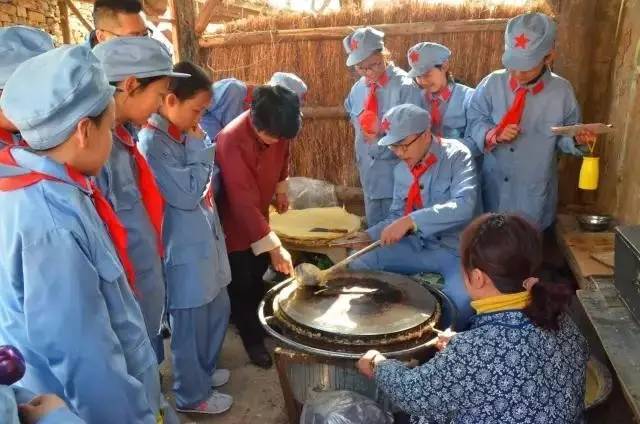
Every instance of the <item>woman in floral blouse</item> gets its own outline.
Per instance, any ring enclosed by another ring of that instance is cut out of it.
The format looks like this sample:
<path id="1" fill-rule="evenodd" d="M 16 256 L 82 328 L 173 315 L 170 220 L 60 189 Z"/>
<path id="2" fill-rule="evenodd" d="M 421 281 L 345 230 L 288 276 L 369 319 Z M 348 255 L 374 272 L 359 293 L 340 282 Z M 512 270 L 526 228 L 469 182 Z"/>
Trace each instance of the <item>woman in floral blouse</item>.
<path id="1" fill-rule="evenodd" d="M 477 314 L 473 319 L 470 330 L 454 335 L 439 346 L 443 349 L 434 358 L 421 366 L 411 369 L 399 361 L 387 359 L 378 352 L 370 350 L 357 364 L 363 374 L 375 379 L 378 386 L 399 408 L 411 415 L 413 423 L 468 423 L 472 424 L 495 423 L 581 423 L 584 404 L 585 370 L 588 354 L 586 343 L 578 328 L 564 312 L 572 294 L 569 287 L 558 283 L 540 281 L 536 276 L 542 260 L 541 236 L 526 220 L 514 215 L 486 214 L 473 221 L 462 236 L 461 254 L 466 286 Z"/>

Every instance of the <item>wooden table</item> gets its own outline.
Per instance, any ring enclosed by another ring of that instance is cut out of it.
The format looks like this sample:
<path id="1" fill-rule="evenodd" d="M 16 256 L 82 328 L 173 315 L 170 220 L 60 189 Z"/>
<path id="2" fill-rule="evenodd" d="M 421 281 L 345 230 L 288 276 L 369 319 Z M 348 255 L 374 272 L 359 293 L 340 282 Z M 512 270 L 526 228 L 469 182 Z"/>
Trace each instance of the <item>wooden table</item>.
<path id="1" fill-rule="evenodd" d="M 576 219 L 573 215 L 558 215 L 555 229 L 557 242 L 565 257 L 581 289 L 591 288 L 590 277 L 613 277 L 613 268 L 608 266 L 592 257 L 592 254 L 608 255 L 612 253 L 614 249 L 614 232 L 601 232 L 595 233 L 585 232 L 581 230 Z"/>
<path id="2" fill-rule="evenodd" d="M 579 303 L 592 329 L 581 328 L 591 334 L 595 329 L 595 336 L 590 337 L 591 343 L 600 342 L 603 351 L 610 363 L 630 411 L 634 416 L 636 421 L 640 423 L 640 325 L 632 316 L 621 298 L 614 284 L 614 269 L 593 258 L 592 255 L 608 258 L 605 262 L 610 261 L 614 250 L 614 232 L 589 233 L 582 231 L 574 215 L 558 215 L 555 232 L 557 241 L 580 287 L 576 294 Z"/>
<path id="3" fill-rule="evenodd" d="M 590 322 L 593 326 L 611 364 L 614 369 L 623 394 L 636 420 L 640 421 L 640 325 L 634 320 L 625 304 L 620 298 L 612 278 L 591 278 L 590 289 L 577 290 L 577 297 L 585 312 Z"/>

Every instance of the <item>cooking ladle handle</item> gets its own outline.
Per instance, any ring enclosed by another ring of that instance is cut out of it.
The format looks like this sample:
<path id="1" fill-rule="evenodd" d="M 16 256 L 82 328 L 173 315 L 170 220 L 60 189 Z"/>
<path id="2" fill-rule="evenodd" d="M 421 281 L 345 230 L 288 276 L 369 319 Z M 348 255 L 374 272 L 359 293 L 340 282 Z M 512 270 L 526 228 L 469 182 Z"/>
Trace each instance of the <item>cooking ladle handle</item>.
<path id="1" fill-rule="evenodd" d="M 340 268 L 342 268 L 350 263 L 355 259 L 375 249 L 381 245 L 381 240 L 377 240 L 377 241 L 369 245 L 362 249 L 357 251 L 346 258 L 333 265 L 333 266 L 329 268 L 324 272 L 327 274 Z"/>

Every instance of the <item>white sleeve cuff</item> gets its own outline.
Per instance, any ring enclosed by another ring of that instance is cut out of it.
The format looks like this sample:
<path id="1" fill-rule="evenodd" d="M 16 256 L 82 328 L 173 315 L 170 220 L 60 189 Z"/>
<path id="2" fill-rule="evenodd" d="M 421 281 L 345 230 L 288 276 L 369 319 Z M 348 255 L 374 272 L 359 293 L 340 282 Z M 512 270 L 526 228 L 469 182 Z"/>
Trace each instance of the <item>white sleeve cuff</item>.
<path id="1" fill-rule="evenodd" d="M 276 194 L 287 194 L 288 192 L 288 178 L 284 180 L 277 183 L 276 188 Z"/>
<path id="2" fill-rule="evenodd" d="M 282 244 L 280 240 L 276 234 L 271 230 L 266 236 L 259 240 L 251 244 L 251 248 L 253 252 L 256 256 L 274 249 L 281 246 Z"/>

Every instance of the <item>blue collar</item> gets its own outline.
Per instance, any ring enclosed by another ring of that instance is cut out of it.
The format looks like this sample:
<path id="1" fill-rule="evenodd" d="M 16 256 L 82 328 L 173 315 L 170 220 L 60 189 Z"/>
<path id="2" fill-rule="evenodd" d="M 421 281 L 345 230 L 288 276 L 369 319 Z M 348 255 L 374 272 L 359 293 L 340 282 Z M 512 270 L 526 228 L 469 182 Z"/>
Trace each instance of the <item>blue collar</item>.
<path id="1" fill-rule="evenodd" d="M 162 132 L 178 143 L 182 143 L 184 141 L 185 135 L 173 124 L 165 118 L 157 113 L 151 115 L 148 121 L 148 125 Z"/>

